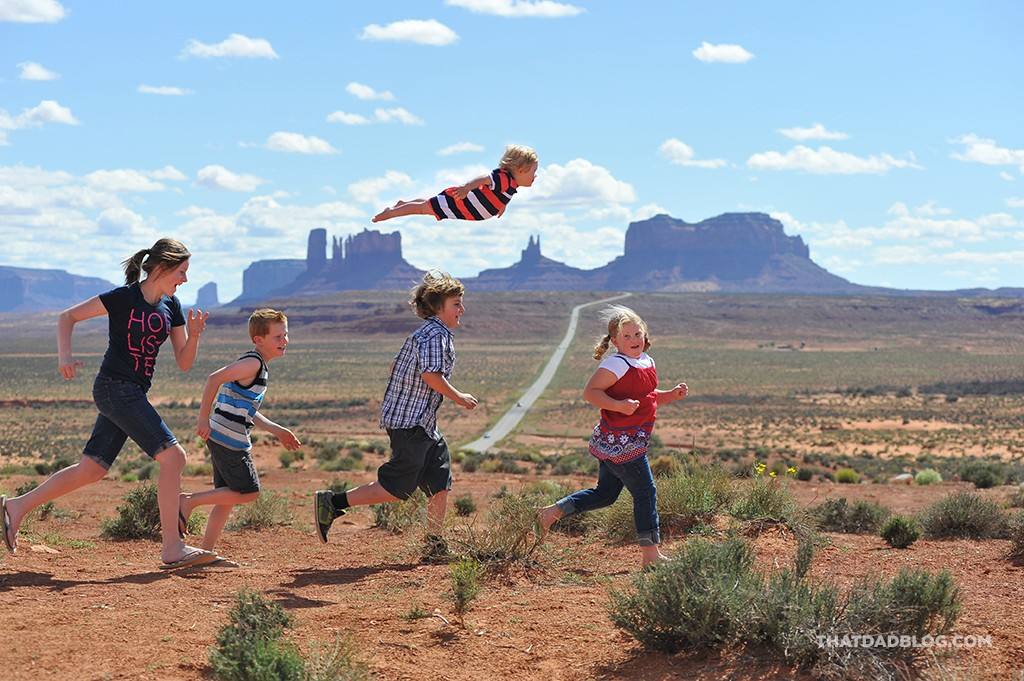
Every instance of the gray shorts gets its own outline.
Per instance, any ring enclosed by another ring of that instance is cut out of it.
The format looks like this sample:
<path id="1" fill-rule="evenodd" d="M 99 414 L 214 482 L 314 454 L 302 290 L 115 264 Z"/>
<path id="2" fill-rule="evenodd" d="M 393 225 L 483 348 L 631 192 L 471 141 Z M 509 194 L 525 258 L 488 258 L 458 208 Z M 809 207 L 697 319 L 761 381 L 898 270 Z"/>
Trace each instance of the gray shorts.
<path id="1" fill-rule="evenodd" d="M 260 492 L 260 481 L 249 451 L 232 450 L 208 438 L 206 444 L 211 456 L 213 468 L 213 484 L 215 488 L 226 487 L 236 492 L 243 493 Z"/>
<path id="2" fill-rule="evenodd" d="M 421 426 L 407 429 L 388 429 L 392 453 L 391 458 L 378 469 L 378 482 L 390 494 L 400 499 L 408 499 L 418 487 L 429 497 L 451 488 L 452 482 L 450 456 L 446 441 L 442 438 L 434 441 Z"/>

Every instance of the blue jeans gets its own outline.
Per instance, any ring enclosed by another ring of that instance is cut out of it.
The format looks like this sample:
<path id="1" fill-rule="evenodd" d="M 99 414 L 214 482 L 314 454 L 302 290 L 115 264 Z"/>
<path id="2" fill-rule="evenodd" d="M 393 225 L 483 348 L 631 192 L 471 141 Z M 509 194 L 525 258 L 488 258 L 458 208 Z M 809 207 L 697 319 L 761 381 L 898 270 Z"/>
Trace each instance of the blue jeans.
<path id="1" fill-rule="evenodd" d="M 634 517 L 638 543 L 642 546 L 651 546 L 660 544 L 660 522 L 657 510 L 657 495 L 652 473 L 646 455 L 625 463 L 617 464 L 601 460 L 596 487 L 578 491 L 560 500 L 556 504 L 566 516 L 579 512 L 584 512 L 605 507 L 614 503 L 625 486 L 633 497 Z"/>
<path id="2" fill-rule="evenodd" d="M 174 435 L 149 401 L 143 387 L 135 383 L 112 378 L 101 373 L 96 377 L 93 387 L 93 398 L 99 413 L 92 434 L 82 453 L 109 470 L 129 436 L 147 454 L 152 457 L 178 442 Z"/>

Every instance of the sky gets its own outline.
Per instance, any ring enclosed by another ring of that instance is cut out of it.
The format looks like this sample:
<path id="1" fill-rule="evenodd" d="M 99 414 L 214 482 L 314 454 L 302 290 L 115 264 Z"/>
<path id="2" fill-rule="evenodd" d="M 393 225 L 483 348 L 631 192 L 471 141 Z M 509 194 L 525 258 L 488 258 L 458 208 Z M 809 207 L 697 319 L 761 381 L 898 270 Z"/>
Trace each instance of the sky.
<path id="1" fill-rule="evenodd" d="M 1024 53 L 1018 47 L 1024 4 L 944 2 L 565 2 L 549 0 L 426 0 L 379 3 L 174 2 L 123 3 L 106 0 L 0 0 L 0 265 L 53 268 L 121 282 L 119 262 L 164 235 L 180 239 L 191 249 L 190 283 L 216 282 L 222 302 L 240 294 L 244 267 L 257 258 L 304 258 L 308 231 L 318 226 L 339 237 L 370 228 L 401 231 L 406 259 L 419 268 L 441 268 L 461 277 L 514 263 L 530 234 L 541 234 L 544 254 L 577 267 L 598 267 L 622 252 L 627 224 L 662 212 L 692 223 L 727 212 L 766 211 L 807 242 L 814 261 L 855 283 L 919 289 L 1024 286 Z M 507 143 L 532 145 L 541 159 L 536 184 L 519 192 L 502 218 L 476 223 L 413 217 L 372 225 L 369 217 L 396 200 L 427 197 L 493 169 Z"/>

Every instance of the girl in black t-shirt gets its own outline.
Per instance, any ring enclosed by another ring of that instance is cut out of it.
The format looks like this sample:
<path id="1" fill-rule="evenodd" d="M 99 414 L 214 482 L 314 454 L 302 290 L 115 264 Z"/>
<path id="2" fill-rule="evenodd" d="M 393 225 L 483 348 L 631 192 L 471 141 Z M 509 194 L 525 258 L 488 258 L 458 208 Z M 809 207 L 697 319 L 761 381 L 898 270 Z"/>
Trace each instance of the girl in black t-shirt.
<path id="1" fill-rule="evenodd" d="M 162 538 L 162 567 L 181 567 L 213 562 L 217 555 L 185 544 L 177 532 L 181 475 L 186 459 L 185 451 L 146 397 L 160 346 L 170 337 L 177 365 L 184 372 L 193 366 L 208 313 L 190 309 L 186 322 L 175 294 L 177 287 L 186 282 L 190 254 L 183 244 L 173 239 L 160 239 L 151 248 L 143 250 L 123 262 L 126 285 L 99 295 L 61 312 L 58 324 L 59 371 L 65 380 L 72 380 L 83 363 L 73 359 L 71 343 L 74 324 L 103 314 L 109 317 L 109 344 L 93 386 L 93 398 L 100 413 L 80 461 L 54 474 L 34 490 L 12 499 L 0 498 L 0 532 L 9 551 L 16 551 L 18 529 L 24 517 L 36 507 L 103 478 L 129 437 L 160 464 L 158 491 Z M 148 276 L 139 282 L 142 271 Z"/>

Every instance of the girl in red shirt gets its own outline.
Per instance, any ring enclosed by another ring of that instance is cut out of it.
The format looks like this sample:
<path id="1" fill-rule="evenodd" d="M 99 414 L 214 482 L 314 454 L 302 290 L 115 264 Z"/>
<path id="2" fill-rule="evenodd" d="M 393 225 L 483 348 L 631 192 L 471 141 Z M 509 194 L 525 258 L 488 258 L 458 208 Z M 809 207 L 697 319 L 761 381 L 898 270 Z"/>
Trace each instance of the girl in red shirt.
<path id="1" fill-rule="evenodd" d="M 538 522 L 544 534 L 559 518 L 608 506 L 615 502 L 624 486 L 633 496 L 635 524 L 644 567 L 667 558 L 659 550 L 660 536 L 656 489 L 646 454 L 655 423 L 658 406 L 684 399 L 689 391 L 683 382 L 669 390 L 657 390 L 658 378 L 654 361 L 646 352 L 651 346 L 646 323 L 632 310 L 623 306 L 611 306 L 603 311 L 601 317 L 607 324 L 607 333 L 595 348 L 594 359 L 602 361 L 584 389 L 584 399 L 600 409 L 601 417 L 590 439 L 589 450 L 600 462 L 597 485 L 592 488 L 578 491 L 539 511 Z M 602 360 L 610 344 L 618 351 Z"/>

